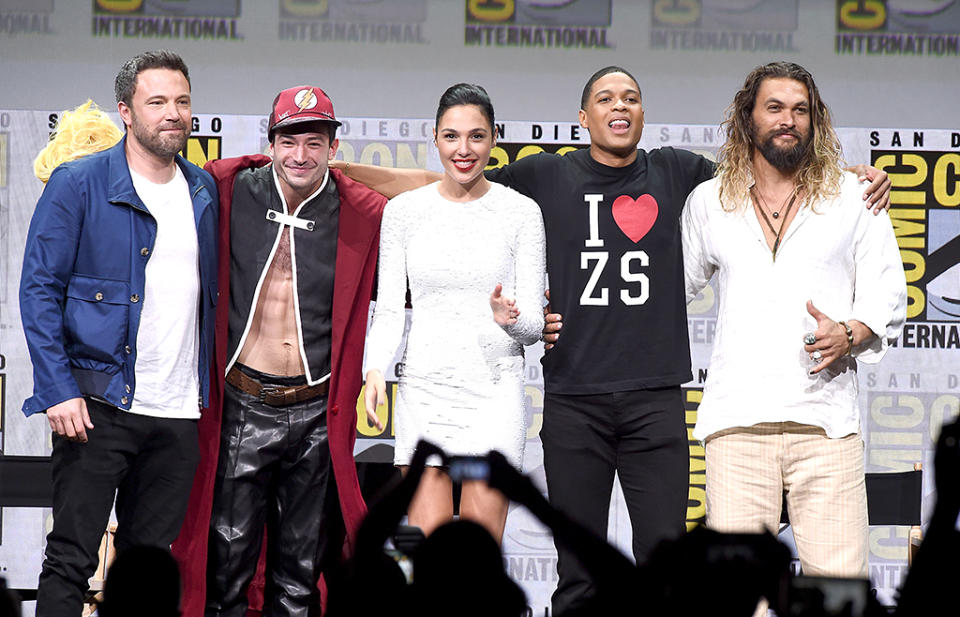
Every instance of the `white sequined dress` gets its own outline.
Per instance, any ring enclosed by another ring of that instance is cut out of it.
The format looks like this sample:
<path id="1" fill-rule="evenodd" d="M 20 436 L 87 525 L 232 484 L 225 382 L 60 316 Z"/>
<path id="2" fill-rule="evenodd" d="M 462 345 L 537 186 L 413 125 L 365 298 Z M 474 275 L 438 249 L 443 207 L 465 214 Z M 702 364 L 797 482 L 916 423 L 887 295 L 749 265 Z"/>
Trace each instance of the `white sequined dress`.
<path id="1" fill-rule="evenodd" d="M 526 436 L 523 346 L 538 341 L 543 324 L 542 307 L 545 265 L 545 242 L 541 212 L 535 201 L 493 182 L 488 192 L 477 200 L 459 204 L 440 197 L 437 183 L 399 195 L 386 205 L 381 226 L 377 304 L 367 342 L 367 358 L 364 371 L 377 367 L 386 375 L 403 336 L 405 293 L 408 280 L 413 308 L 394 409 L 395 427 L 395 465 L 408 465 L 419 438 L 431 440 L 450 454 L 484 454 L 493 448 L 501 451 L 512 464 L 520 468 Z M 517 324 L 501 327 L 493 319 L 488 297 L 499 282 L 505 295 L 515 299 L 520 313 Z"/>

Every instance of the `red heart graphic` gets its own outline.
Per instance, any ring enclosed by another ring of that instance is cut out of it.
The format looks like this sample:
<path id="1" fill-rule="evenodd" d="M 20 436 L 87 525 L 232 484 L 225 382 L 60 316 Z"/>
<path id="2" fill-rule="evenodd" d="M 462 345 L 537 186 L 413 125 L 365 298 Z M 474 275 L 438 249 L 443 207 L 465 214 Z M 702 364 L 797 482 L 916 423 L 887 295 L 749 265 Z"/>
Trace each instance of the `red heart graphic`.
<path id="1" fill-rule="evenodd" d="M 657 218 L 659 210 L 656 199 L 651 194 L 644 194 L 635 199 L 626 195 L 622 195 L 616 198 L 612 205 L 612 212 L 615 222 L 628 238 L 637 243 L 649 232 Z"/>

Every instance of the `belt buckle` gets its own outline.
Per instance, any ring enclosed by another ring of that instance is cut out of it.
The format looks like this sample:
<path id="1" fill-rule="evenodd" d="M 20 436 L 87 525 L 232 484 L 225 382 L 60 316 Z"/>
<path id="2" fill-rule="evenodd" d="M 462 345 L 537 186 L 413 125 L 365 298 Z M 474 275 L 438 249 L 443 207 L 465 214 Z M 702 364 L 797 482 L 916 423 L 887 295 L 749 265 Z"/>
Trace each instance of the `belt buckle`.
<path id="1" fill-rule="evenodd" d="M 267 396 L 275 395 L 282 389 L 274 386 L 266 387 L 261 385 L 259 394 L 258 399 L 260 403 L 264 403 Z"/>

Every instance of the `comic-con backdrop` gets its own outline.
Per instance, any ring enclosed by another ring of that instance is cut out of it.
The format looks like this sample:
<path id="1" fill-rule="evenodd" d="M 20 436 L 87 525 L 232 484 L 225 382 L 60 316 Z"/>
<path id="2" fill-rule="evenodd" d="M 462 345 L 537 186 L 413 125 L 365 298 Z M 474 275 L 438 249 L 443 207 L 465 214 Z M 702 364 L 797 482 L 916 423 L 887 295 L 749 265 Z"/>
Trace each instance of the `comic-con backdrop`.
<path id="1" fill-rule="evenodd" d="M 957 363 L 960 335 L 960 132 L 939 130 L 840 129 L 840 135 L 848 160 L 868 161 L 890 173 L 894 186 L 891 212 L 909 286 L 908 323 L 899 342 L 879 365 L 863 366 L 860 374 L 863 435 L 866 441 L 867 471 L 904 471 L 921 462 L 929 469 L 932 444 L 941 425 L 957 416 L 960 397 L 960 368 Z M 5 456 L 48 454 L 51 434 L 42 418 L 25 418 L 18 409 L 31 390 L 30 366 L 21 330 L 16 298 L 22 250 L 30 215 L 42 188 L 31 172 L 32 157 L 44 144 L 56 119 L 56 112 L 0 111 L 0 225 L 3 254 L 0 258 L 0 369 L 0 445 Z M 435 148 L 427 138 L 434 122 L 429 119 L 343 118 L 339 156 L 347 160 L 390 166 L 440 168 Z M 555 579 L 555 554 L 549 534 L 521 507 L 511 508 L 503 545 L 508 572 L 525 587 L 534 608 L 547 606 Z M 3 508 L 0 569 L 14 587 L 34 587 L 51 512 L 45 508 Z M 267 144 L 262 117 L 199 115 L 194 117 L 194 132 L 183 154 L 201 166 L 207 160 L 265 150 Z M 588 146 L 589 135 L 573 123 L 499 121 L 501 137 L 489 163 L 495 167 L 541 151 L 563 153 Z M 691 431 L 707 373 L 716 320 L 716 299 L 710 287 L 687 310 L 695 379 L 685 387 L 686 419 Z M 873 583 L 888 594 L 895 589 L 905 571 L 908 532 L 906 527 L 877 526 L 870 529 L 870 570 Z M 523 469 L 543 485 L 542 451 L 538 437 L 542 417 L 543 383 L 539 359 L 542 347 L 528 347 L 526 373 L 528 441 Z M 713 157 L 721 143 L 715 126 L 649 124 L 640 147 L 676 146 Z M 382 431 L 358 420 L 357 456 L 365 461 L 391 461 L 394 382 L 385 405 L 378 410 L 386 425 Z M 700 523 L 704 516 L 704 470 L 702 446 L 691 439 L 688 527 Z M 616 490 L 610 514 L 612 540 L 629 552 L 630 528 L 621 496 Z M 924 511 L 929 513 L 934 499 L 932 481 L 926 481 Z"/>
<path id="2" fill-rule="evenodd" d="M 960 139 L 954 102 L 960 98 L 960 0 L 424 0 L 0 0 L 0 281 L 0 495 L 16 493 L 18 477 L 3 473 L 3 459 L 50 454 L 50 432 L 42 418 L 25 419 L 19 408 L 32 389 L 29 367 L 16 295 L 25 235 L 41 185 L 32 175 L 32 161 L 55 125 L 57 111 L 91 98 L 112 109 L 112 82 L 121 61 L 145 49 L 170 48 L 183 55 L 192 70 L 195 122 L 184 156 L 196 162 L 266 150 L 266 112 L 276 91 L 298 83 L 317 83 L 329 92 L 343 121 L 339 158 L 390 166 L 441 169 L 430 139 L 433 107 L 444 88 L 460 80 L 486 85 L 497 107 L 501 138 L 489 164 L 498 166 L 539 151 L 564 152 L 589 145 L 589 135 L 574 123 L 583 82 L 598 67 L 619 63 L 639 76 L 648 123 L 640 147 L 675 146 L 714 156 L 721 144 L 716 125 L 744 75 L 757 64 L 776 59 L 797 61 L 813 71 L 840 127 L 839 133 L 848 162 L 869 162 L 889 172 L 894 186 L 891 212 L 909 286 L 908 322 L 898 343 L 881 363 L 860 370 L 862 422 L 868 472 L 902 471 L 924 464 L 923 515 L 928 517 L 935 499 L 931 472 L 932 446 L 941 425 L 957 416 L 960 399 Z M 549 535 L 523 508 L 510 510 L 504 542 L 506 570 L 526 589 L 534 615 L 544 615 L 555 581 L 555 554 Z M 14 588 L 35 588 L 50 520 L 49 508 L 1 507 L 0 512 L 0 572 Z M 685 386 L 686 421 L 693 428 L 715 329 L 716 299 L 710 287 L 687 310 L 695 379 Z M 890 599 L 906 570 L 907 527 L 875 526 L 870 529 L 870 575 L 884 598 Z M 539 346 L 528 348 L 526 470 L 543 487 L 542 451 L 539 440 L 543 396 Z M 386 428 L 379 432 L 358 421 L 358 459 L 390 460 L 393 392 L 380 411 Z M 704 518 L 703 449 L 691 439 L 688 527 Z M 618 489 L 610 509 L 610 538 L 629 553 L 630 527 Z"/>

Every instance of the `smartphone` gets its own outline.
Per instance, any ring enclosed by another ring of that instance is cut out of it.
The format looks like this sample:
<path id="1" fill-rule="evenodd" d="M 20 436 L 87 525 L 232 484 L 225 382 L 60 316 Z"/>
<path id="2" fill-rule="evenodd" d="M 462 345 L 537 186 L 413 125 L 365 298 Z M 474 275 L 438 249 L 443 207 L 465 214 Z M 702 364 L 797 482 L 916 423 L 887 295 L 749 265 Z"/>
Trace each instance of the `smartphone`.
<path id="1" fill-rule="evenodd" d="M 448 473 L 451 479 L 456 482 L 461 482 L 465 480 L 488 480 L 490 472 L 488 461 L 484 457 L 476 456 L 455 456 L 450 458 L 448 466 Z"/>

